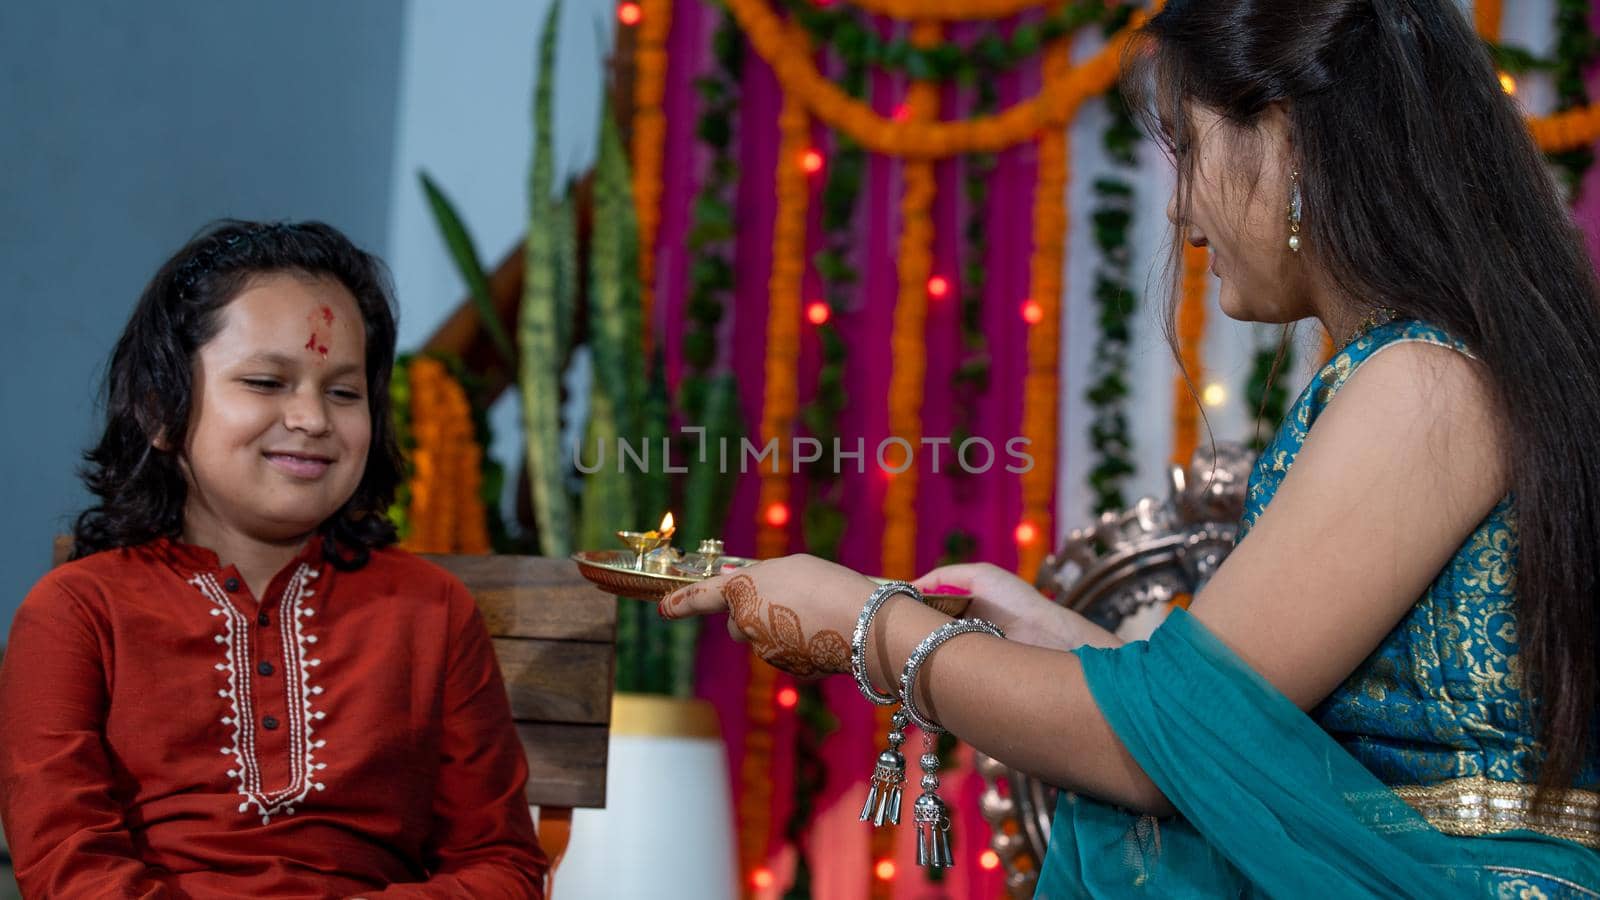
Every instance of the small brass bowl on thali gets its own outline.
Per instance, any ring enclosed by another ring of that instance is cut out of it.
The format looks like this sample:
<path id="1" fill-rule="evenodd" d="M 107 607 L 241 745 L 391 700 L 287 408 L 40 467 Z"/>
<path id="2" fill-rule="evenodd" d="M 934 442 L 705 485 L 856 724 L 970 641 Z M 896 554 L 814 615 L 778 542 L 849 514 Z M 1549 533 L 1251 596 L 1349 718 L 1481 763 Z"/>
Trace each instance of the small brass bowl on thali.
<path id="1" fill-rule="evenodd" d="M 753 559 L 731 556 L 719 556 L 714 559 L 714 571 L 707 571 L 704 560 L 697 554 L 689 554 L 678 561 L 646 559 L 641 568 L 635 566 L 635 554 L 628 550 L 604 550 L 600 551 L 581 551 L 571 555 L 582 575 L 606 593 L 653 602 L 680 588 L 719 574 L 724 574 L 758 562 Z M 954 618 L 964 614 L 973 599 L 971 595 L 939 593 L 923 596 L 927 605 Z M 874 578 L 880 585 L 887 580 Z"/>

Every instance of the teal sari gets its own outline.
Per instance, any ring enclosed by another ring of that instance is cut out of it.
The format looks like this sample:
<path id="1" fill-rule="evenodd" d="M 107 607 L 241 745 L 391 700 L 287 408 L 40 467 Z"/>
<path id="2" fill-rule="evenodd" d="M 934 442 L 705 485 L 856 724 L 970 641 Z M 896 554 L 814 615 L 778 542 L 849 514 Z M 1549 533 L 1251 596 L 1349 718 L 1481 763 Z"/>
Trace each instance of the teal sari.
<path id="1" fill-rule="evenodd" d="M 1525 830 L 1472 839 L 1439 832 L 1340 746 L 1328 733 L 1227 649 L 1193 617 L 1178 609 L 1150 639 L 1112 650 L 1078 650 L 1094 700 L 1135 760 L 1182 814 L 1169 819 L 1136 816 L 1083 797 L 1062 795 L 1035 897 L 1053 900 L 1082 897 L 1336 897 L 1340 898 L 1583 897 L 1600 890 L 1600 854 L 1579 845 Z"/>
<path id="2" fill-rule="evenodd" d="M 1508 497 L 1474 531 L 1412 610 L 1344 685 L 1308 716 L 1254 672 L 1191 616 L 1178 610 L 1150 638 L 1115 650 L 1078 650 L 1092 695 L 1114 732 L 1181 815 L 1163 820 L 1129 814 L 1084 797 L 1061 796 L 1036 897 L 1427 897 L 1600 898 L 1600 852 L 1565 838 L 1571 834 L 1592 844 L 1600 831 L 1600 758 L 1586 759 L 1576 785 L 1589 789 L 1528 831 L 1525 797 L 1537 754 L 1531 727 L 1536 711 L 1521 691 L 1514 616 L 1517 533 L 1514 503 Z M 1468 352 L 1460 342 L 1427 323 L 1400 319 L 1362 334 L 1336 354 L 1301 395 L 1251 476 L 1240 540 L 1265 510 L 1317 418 L 1355 371 L 1375 354 L 1400 343 L 1421 342 Z M 1431 811 L 1426 818 L 1400 795 Z"/>

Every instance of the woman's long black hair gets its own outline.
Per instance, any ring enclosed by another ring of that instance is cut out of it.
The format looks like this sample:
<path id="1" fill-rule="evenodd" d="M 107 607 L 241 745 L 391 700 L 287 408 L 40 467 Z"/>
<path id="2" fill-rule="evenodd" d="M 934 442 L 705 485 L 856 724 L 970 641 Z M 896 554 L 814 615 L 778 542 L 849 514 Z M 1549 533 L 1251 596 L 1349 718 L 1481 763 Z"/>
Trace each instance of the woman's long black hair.
<path id="1" fill-rule="evenodd" d="M 330 278 L 342 284 L 355 298 L 364 322 L 369 411 L 372 437 L 364 474 L 353 496 L 320 528 L 324 554 L 334 564 L 348 568 L 363 566 L 371 550 L 392 544 L 397 536 L 386 514 L 404 470 L 390 412 L 390 383 L 396 344 L 396 321 L 389 277 L 381 261 L 360 249 L 335 228 L 319 222 L 268 224 L 231 220 L 213 224 L 166 261 L 147 286 L 113 351 L 104 388 L 106 423 L 102 438 L 86 455 L 81 477 L 98 502 L 76 519 L 73 558 L 181 534 L 188 485 L 178 460 L 193 410 L 192 362 L 197 351 L 219 331 L 221 310 L 258 275 L 291 273 Z"/>
<path id="2" fill-rule="evenodd" d="M 1454 0 L 1170 0 L 1133 45 L 1124 87 L 1130 103 L 1165 141 L 1178 163 L 1180 217 L 1173 252 L 1187 235 L 1187 194 L 1194 175 L 1192 126 L 1183 104 L 1198 102 L 1248 133 L 1275 104 L 1285 109 L 1304 193 L 1303 253 L 1345 297 L 1439 325 L 1469 345 L 1498 404 L 1519 531 L 1516 609 L 1523 682 L 1535 700 L 1542 759 L 1538 780 L 1544 789 L 1570 786 L 1591 746 L 1597 695 L 1597 583 L 1600 579 L 1600 285 L 1569 210 L 1514 101 L 1504 92 L 1488 53 Z"/>
<path id="3" fill-rule="evenodd" d="M 1303 257 L 1348 298 L 1440 325 L 1473 349 L 1499 408 L 1518 523 L 1517 624 L 1523 680 L 1538 704 L 1541 795 L 1572 784 L 1590 747 L 1597 697 L 1597 583 L 1600 579 L 1600 284 L 1562 193 L 1474 30 L 1453 0 L 1170 0 L 1134 43 L 1124 87 L 1130 101 L 1178 159 L 1179 224 L 1172 239 L 1177 254 L 1187 233 L 1187 188 L 1194 177 L 1193 124 L 1181 109 L 1196 101 L 1248 133 L 1274 105 L 1286 111 L 1304 195 Z"/>

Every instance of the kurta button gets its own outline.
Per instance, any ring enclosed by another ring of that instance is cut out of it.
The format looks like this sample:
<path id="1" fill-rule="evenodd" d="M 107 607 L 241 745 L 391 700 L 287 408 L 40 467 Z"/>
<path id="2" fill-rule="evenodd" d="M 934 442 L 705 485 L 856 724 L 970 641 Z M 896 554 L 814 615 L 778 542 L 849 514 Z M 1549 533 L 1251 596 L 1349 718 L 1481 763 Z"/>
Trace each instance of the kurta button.
<path id="1" fill-rule="evenodd" d="M 262 661 L 258 663 L 257 670 L 261 676 L 271 676 L 275 670 L 269 661 Z"/>
<path id="2" fill-rule="evenodd" d="M 270 619 L 269 614 L 263 611 L 258 614 L 257 618 L 257 622 L 259 626 L 265 627 L 270 625 Z"/>
<path id="3" fill-rule="evenodd" d="M 274 730 L 278 728 L 279 722 L 275 717 L 269 715 L 263 718 L 262 723 L 263 728 L 270 730 Z"/>
<path id="4" fill-rule="evenodd" d="M 237 592 L 240 588 L 240 582 L 238 578 L 234 577 L 228 577 L 225 581 L 223 585 L 228 592 Z"/>

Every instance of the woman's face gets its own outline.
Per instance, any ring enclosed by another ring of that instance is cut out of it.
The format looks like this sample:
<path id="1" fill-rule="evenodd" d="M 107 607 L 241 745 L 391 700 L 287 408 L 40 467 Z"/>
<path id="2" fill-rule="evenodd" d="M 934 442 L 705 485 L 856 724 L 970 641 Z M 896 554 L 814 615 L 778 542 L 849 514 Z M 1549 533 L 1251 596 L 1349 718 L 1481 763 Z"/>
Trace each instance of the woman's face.
<path id="1" fill-rule="evenodd" d="M 365 332 L 355 298 L 335 280 L 285 273 L 257 277 L 220 311 L 221 326 L 216 335 L 198 350 L 192 363 L 193 405 L 182 455 L 189 485 L 185 514 L 186 539 L 206 545 L 218 529 L 267 541 L 289 541 L 312 532 L 354 495 L 365 470 L 371 434 L 365 367 Z"/>
<path id="2" fill-rule="evenodd" d="M 1276 106 L 1264 116 L 1257 130 L 1241 128 L 1201 105 L 1188 104 L 1193 144 L 1185 150 L 1193 156 L 1191 199 L 1186 226 L 1178 223 L 1177 196 L 1169 203 L 1168 218 L 1185 229 L 1187 242 L 1211 249 L 1211 269 L 1221 282 L 1219 305 L 1224 314 L 1235 320 L 1284 324 L 1316 314 L 1310 296 L 1304 229 L 1301 254 L 1289 250 L 1290 222 L 1288 211 L 1292 167 L 1287 116 Z M 1303 209 L 1302 221 L 1316 211 Z"/>

